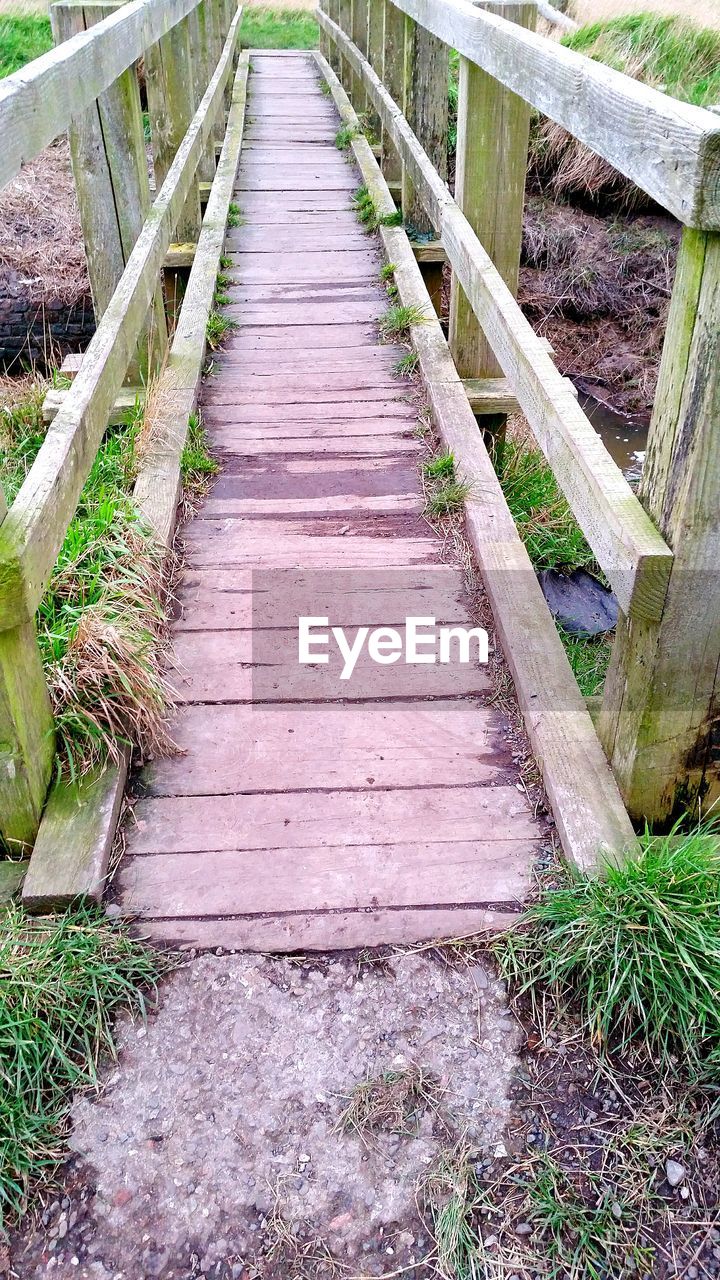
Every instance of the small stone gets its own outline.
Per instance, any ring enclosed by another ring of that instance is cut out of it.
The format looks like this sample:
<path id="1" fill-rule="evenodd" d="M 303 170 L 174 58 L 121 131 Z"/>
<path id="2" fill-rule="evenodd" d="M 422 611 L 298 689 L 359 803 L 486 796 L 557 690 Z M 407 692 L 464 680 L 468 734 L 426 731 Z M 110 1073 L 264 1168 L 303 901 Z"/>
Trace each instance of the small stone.
<path id="1" fill-rule="evenodd" d="M 616 1201 L 611 1205 L 611 1211 L 613 1216 L 617 1221 L 621 1220 L 623 1211 L 621 1205 Z"/>
<path id="2" fill-rule="evenodd" d="M 686 1186 L 682 1186 L 680 1189 L 680 1195 L 683 1200 L 688 1200 L 690 1196 L 690 1189 Z"/>
<path id="3" fill-rule="evenodd" d="M 521 1222 L 515 1227 L 516 1234 L 520 1236 L 528 1236 L 532 1234 L 533 1228 L 531 1224 L 527 1222 Z"/>
<path id="4" fill-rule="evenodd" d="M 121 906 L 116 903 L 108 903 L 105 908 L 105 916 L 112 918 L 120 916 L 122 912 Z"/>
<path id="5" fill-rule="evenodd" d="M 686 1171 L 683 1165 L 674 1160 L 668 1160 L 665 1166 L 666 1180 L 672 1188 L 678 1187 L 685 1179 L 686 1175 Z"/>

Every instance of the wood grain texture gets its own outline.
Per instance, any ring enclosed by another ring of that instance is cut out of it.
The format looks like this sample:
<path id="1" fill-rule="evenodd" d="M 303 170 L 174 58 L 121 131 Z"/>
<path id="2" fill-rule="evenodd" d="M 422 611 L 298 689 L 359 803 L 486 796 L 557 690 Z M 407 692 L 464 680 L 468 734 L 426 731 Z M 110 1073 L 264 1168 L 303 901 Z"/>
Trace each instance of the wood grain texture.
<path id="1" fill-rule="evenodd" d="M 582 869 L 595 870 L 604 856 L 623 857 L 635 844 L 634 832 L 525 550 L 520 540 L 468 402 L 467 395 L 450 356 L 439 322 L 435 319 L 413 329 L 413 340 L 437 428 L 445 447 L 454 454 L 458 474 L 472 482 L 472 490 L 465 504 L 467 531 L 484 580 L 533 750 L 541 769 L 565 855 Z M 382 227 L 381 234 L 388 260 L 395 264 L 395 278 L 403 304 L 427 306 L 427 293 L 410 244 L 402 227 Z M 366 140 L 357 137 L 351 144 L 365 181 L 381 211 L 392 209 L 392 199 Z M 351 124 L 354 113 L 345 93 L 330 71 L 328 78 L 342 117 Z"/>
<path id="2" fill-rule="evenodd" d="M 524 897 L 541 830 L 518 786 L 503 715 L 490 704 L 488 670 L 475 664 L 380 666 L 361 656 L 350 684 L 340 685 L 337 657 L 326 666 L 297 663 L 298 616 L 325 608 L 336 626 L 403 625 L 408 616 L 436 617 L 441 625 L 467 625 L 471 616 L 459 573 L 443 564 L 442 545 L 423 517 L 416 405 L 391 369 L 404 349 L 379 343 L 376 319 L 385 305 L 376 246 L 349 216 L 338 235 L 355 250 L 322 252 L 325 201 L 360 178 L 332 143 L 339 121 L 333 107 L 325 156 L 317 157 L 317 133 L 307 112 L 313 155 L 296 163 L 288 136 L 254 141 L 241 155 L 234 196 L 243 209 L 244 224 L 231 232 L 227 314 L 236 320 L 201 391 L 201 413 L 222 468 L 201 511 L 184 531 L 186 572 L 175 627 L 173 680 L 180 703 L 174 733 L 182 754 L 144 770 L 120 882 L 121 901 L 158 937 L 221 941 L 231 927 L 250 946 L 290 947 L 299 936 L 331 948 L 361 937 L 400 937 L 471 925 L 496 927 Z M 254 93 L 272 56 L 251 58 L 248 114 L 259 124 L 267 123 Z M 314 189 L 305 212 L 321 217 L 295 229 L 294 193 L 310 172 Z M 316 68 L 313 55 L 301 55 L 283 64 Z M 291 114 L 304 99 L 294 94 L 283 108 Z M 326 111 L 313 71 L 313 91 Z"/>
<path id="3" fill-rule="evenodd" d="M 78 116 L 154 43 L 188 14 L 199 0 L 133 0 L 92 29 L 78 34 L 59 47 L 30 62 L 25 67 L 4 79 L 0 85 L 0 132 L 3 138 L 3 147 L 0 153 L 0 187 L 4 186 L 31 159 L 68 128 L 73 118 Z"/>
<path id="4" fill-rule="evenodd" d="M 682 102 L 542 36 L 511 23 L 464 0 L 397 0 L 397 7 L 411 19 L 492 76 L 597 152 L 687 225 L 709 230 L 720 228 L 720 123 L 711 112 Z"/>

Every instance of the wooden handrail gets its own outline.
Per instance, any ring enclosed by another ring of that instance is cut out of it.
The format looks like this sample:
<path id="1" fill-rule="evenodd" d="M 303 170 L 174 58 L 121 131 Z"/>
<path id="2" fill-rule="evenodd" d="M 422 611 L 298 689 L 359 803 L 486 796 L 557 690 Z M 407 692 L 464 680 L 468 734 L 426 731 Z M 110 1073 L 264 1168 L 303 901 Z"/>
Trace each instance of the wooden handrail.
<path id="1" fill-rule="evenodd" d="M 151 46 L 195 9 L 201 0 L 134 0 L 99 23 L 31 62 L 0 82 L 0 133 L 3 143 L 0 153 L 0 188 L 13 178 L 21 168 L 68 128 L 73 118 L 78 116 Z"/>
<path id="2" fill-rule="evenodd" d="M 157 284 L 158 277 L 207 140 L 214 136 L 215 120 L 231 72 L 242 12 L 239 8 L 233 20 L 219 62 L 136 243 L 123 274 L 91 342 L 70 393 L 58 413 L 26 479 L 0 528 L 0 632 L 33 618 L 53 568 L 104 431 Z"/>
<path id="3" fill-rule="evenodd" d="M 319 21 L 357 75 L 410 174 L 414 186 L 446 250 L 448 258 L 543 451 L 625 614 L 648 621 L 661 616 L 673 555 L 608 452 L 522 312 L 459 207 L 435 171 L 400 110 L 370 66 L 339 26 L 320 13 Z"/>
<path id="4" fill-rule="evenodd" d="M 712 112 L 680 101 L 566 47 L 479 8 L 465 0 L 394 0 L 396 7 L 585 143 L 686 225 L 707 230 L 720 229 L 720 122 Z"/>

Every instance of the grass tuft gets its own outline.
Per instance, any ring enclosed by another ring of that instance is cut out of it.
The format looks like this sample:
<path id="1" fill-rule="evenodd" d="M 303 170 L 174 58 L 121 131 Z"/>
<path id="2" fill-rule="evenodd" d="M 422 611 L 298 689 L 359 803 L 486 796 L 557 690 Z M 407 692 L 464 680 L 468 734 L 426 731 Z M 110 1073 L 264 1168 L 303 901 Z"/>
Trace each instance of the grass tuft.
<path id="1" fill-rule="evenodd" d="M 568 505 L 558 486 L 552 471 L 540 450 L 506 439 L 496 459 L 501 486 L 516 525 L 535 569 L 559 569 L 567 571 L 583 567 L 591 571 L 597 568 L 593 554 Z"/>
<path id="2" fill-rule="evenodd" d="M 144 1015 L 146 1005 L 142 988 L 153 987 L 162 963 L 159 956 L 129 938 L 118 924 L 107 919 L 99 909 L 86 907 L 41 920 L 29 919 L 18 905 L 11 904 L 4 908 L 0 944 L 0 1056 L 3 1066 L 0 1076 L 0 1222 L 19 1215 L 24 1209 L 30 1181 L 47 1176 L 62 1155 L 63 1139 L 70 1103 L 70 1090 L 96 1086 L 98 1065 L 103 1056 L 114 1054 L 112 1016 L 123 1007 Z"/>
<path id="3" fill-rule="evenodd" d="M 221 345 L 224 339 L 231 330 L 237 327 L 236 322 L 227 318 L 216 311 L 213 311 L 209 314 L 206 326 L 206 335 L 208 344 L 213 351 L 217 350 Z"/>
<path id="4" fill-rule="evenodd" d="M 405 378 L 410 378 L 415 374 L 419 360 L 418 352 L 408 352 L 408 353 L 399 359 L 393 367 L 393 371 L 398 377 Z"/>
<path id="5" fill-rule="evenodd" d="M 397 304 L 391 306 L 378 322 L 381 339 L 389 340 L 409 337 L 412 326 L 428 323 L 428 318 L 420 307 L 415 305 L 405 306 Z"/>
<path id="6" fill-rule="evenodd" d="M 381 282 L 386 284 L 393 281 L 396 268 L 396 263 L 386 263 L 381 268 L 379 274 Z"/>
<path id="7" fill-rule="evenodd" d="M 442 517 L 461 512 L 465 500 L 470 492 L 470 485 L 456 479 L 454 458 L 451 453 L 446 452 L 423 464 L 423 476 L 425 481 L 426 495 L 425 515 L 431 517 Z"/>
<path id="8" fill-rule="evenodd" d="M 595 1046 L 602 1050 L 623 1051 L 637 1046 L 664 1072 L 720 1082 L 720 832 L 717 821 L 707 821 L 685 835 L 677 827 L 666 836 L 644 835 L 640 856 L 619 867 L 609 865 L 600 879 L 565 867 L 561 886 L 547 889 L 525 915 L 525 923 L 492 944 L 503 975 L 519 993 L 550 991 L 560 1005 L 574 1009 Z"/>
<path id="9" fill-rule="evenodd" d="M 433 479 L 455 479 L 454 457 L 451 452 L 446 452 L 423 464 L 423 470 L 425 475 Z"/>
<path id="10" fill-rule="evenodd" d="M 335 145 L 337 149 L 345 151 L 349 149 L 353 140 L 357 137 L 362 136 L 362 129 L 355 125 L 343 124 L 338 130 L 335 137 Z"/>
<path id="11" fill-rule="evenodd" d="M 430 1216 L 436 1251 L 436 1274 L 455 1280 L 479 1280 L 484 1273 L 482 1265 L 483 1249 L 477 1227 L 479 1213 L 484 1201 L 475 1173 L 469 1149 L 462 1143 L 453 1149 L 444 1151 L 424 1182 L 421 1191 L 422 1200 Z"/>
<path id="12" fill-rule="evenodd" d="M 199 411 L 190 416 L 186 443 L 181 455 L 180 466 L 183 489 L 183 503 L 182 518 L 186 519 L 196 508 L 199 502 L 208 492 L 212 479 L 220 470 L 219 464 L 210 452 L 208 435 L 201 422 Z"/>
<path id="13" fill-rule="evenodd" d="M 236 228 L 243 225 L 243 217 L 241 209 L 237 203 L 231 201 L 229 205 L 227 221 L 227 228 Z"/>
<path id="14" fill-rule="evenodd" d="M 441 1104 L 443 1091 L 437 1080 L 423 1067 L 412 1064 L 400 1070 L 386 1072 L 379 1077 L 366 1079 L 355 1086 L 339 1119 L 337 1128 L 341 1132 L 357 1134 L 365 1144 L 368 1133 L 386 1132 L 417 1137 L 423 1112 L 427 1110 L 437 1113 Z"/>

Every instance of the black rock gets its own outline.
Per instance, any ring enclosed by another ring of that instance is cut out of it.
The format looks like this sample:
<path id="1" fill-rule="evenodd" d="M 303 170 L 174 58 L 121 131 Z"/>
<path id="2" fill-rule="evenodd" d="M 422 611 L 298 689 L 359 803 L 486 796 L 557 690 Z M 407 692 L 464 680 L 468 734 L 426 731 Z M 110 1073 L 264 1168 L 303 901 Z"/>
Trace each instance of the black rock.
<path id="1" fill-rule="evenodd" d="M 566 576 L 555 570 L 543 570 L 538 575 L 538 580 L 553 617 L 569 633 L 578 635 L 595 636 L 614 630 L 617 624 L 618 606 L 615 596 L 595 578 L 584 570 L 577 570 Z"/>

